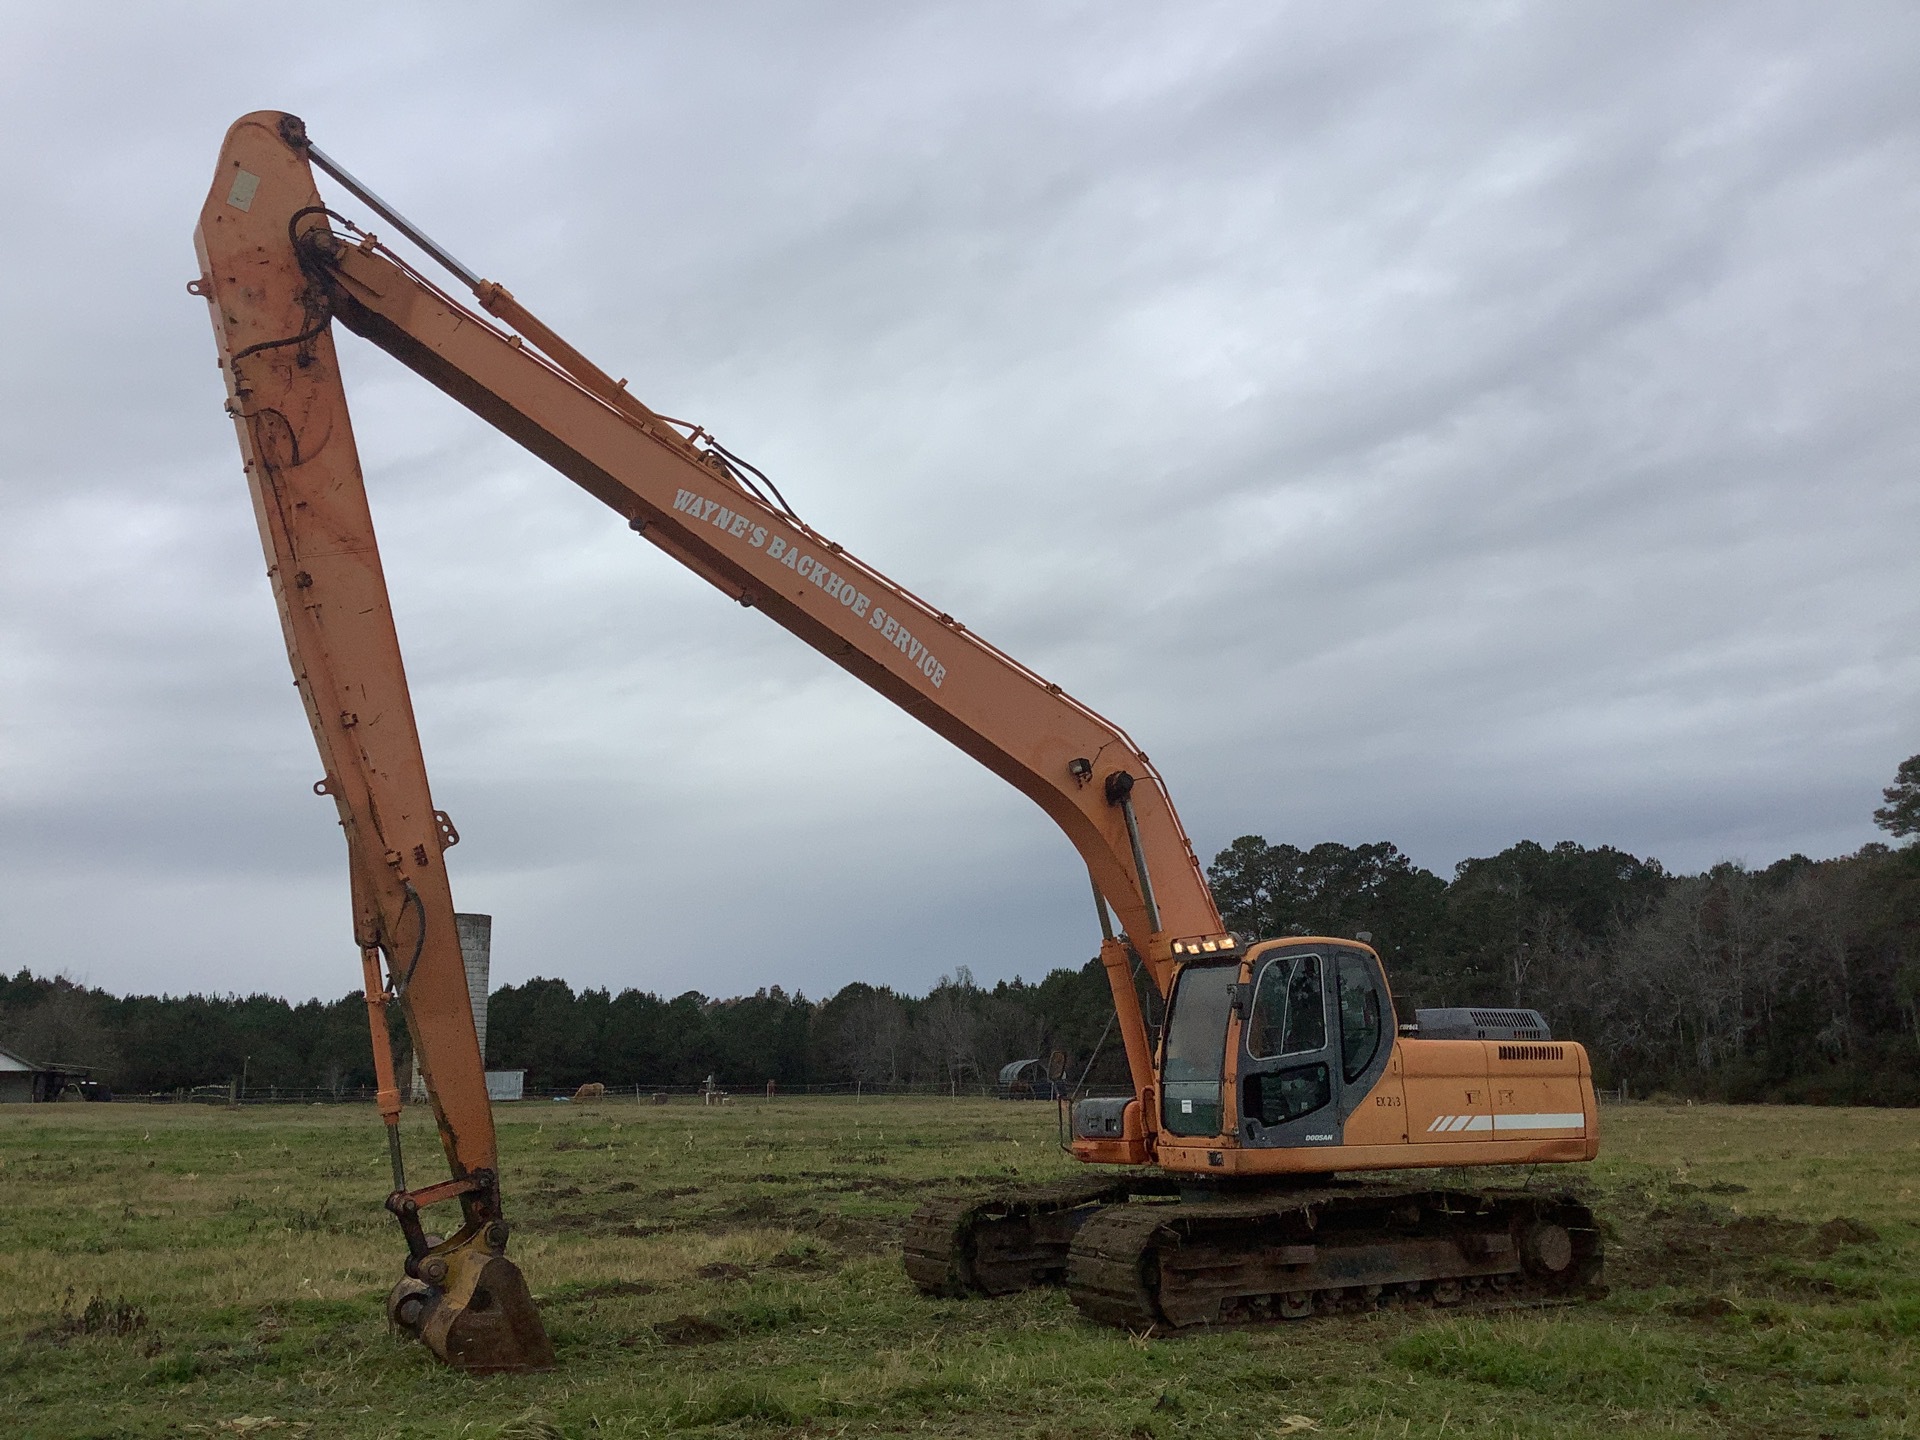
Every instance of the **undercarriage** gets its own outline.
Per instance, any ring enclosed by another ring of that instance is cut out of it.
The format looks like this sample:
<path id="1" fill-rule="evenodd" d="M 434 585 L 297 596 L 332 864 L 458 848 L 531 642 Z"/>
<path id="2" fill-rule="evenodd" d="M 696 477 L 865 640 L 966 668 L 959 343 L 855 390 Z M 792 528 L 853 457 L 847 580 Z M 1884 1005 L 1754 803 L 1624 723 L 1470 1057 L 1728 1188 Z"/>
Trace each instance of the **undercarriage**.
<path id="1" fill-rule="evenodd" d="M 908 1274 L 921 1290 L 936 1295 L 1001 1295 L 1038 1285 L 1062 1284 L 1087 1318 L 1139 1332 L 1257 1324 L 1392 1306 L 1519 1306 L 1570 1300 L 1597 1293 L 1602 1269 L 1601 1239 L 1590 1209 L 1569 1195 L 1518 1190 L 1457 1190 L 1328 1179 L 1306 1186 L 1180 1192 L 1165 1176 L 1120 1176 L 929 1202 L 911 1220 L 904 1254 Z"/>

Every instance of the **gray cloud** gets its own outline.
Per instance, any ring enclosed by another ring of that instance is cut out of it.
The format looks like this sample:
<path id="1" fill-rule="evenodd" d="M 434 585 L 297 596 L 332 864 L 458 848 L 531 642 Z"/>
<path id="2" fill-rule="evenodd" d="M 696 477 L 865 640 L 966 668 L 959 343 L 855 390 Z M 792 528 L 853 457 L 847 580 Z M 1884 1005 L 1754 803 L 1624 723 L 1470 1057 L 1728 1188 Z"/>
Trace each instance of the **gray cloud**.
<path id="1" fill-rule="evenodd" d="M 579 6 L 335 10 L 263 22 L 254 6 L 9 9 L 0 88 L 6 263 L 0 379 L 0 960 L 123 988 L 339 993 L 355 983 L 341 855 L 282 655 L 200 304 L 186 295 L 192 224 L 224 126 L 257 105 L 298 111 L 329 150 L 669 413 L 693 415 L 771 471 L 811 521 L 1125 725 L 1162 767 L 1203 854 L 1248 830 L 1290 840 L 1395 838 L 1435 869 L 1526 837 L 1615 843 L 1681 867 L 1856 848 L 1896 761 L 1920 746 L 1914 325 L 1920 23 L 1908 6 L 1074 6 Z M 722 603 L 588 500 L 366 345 L 341 341 L 438 799 L 462 825 L 455 893 L 496 916 L 499 973 L 724 994 L 772 982 L 817 993 L 859 977 L 917 988 L 961 962 L 986 978 L 1078 962 L 1095 935 L 1078 860 L 1033 807 L 758 617 Z"/>

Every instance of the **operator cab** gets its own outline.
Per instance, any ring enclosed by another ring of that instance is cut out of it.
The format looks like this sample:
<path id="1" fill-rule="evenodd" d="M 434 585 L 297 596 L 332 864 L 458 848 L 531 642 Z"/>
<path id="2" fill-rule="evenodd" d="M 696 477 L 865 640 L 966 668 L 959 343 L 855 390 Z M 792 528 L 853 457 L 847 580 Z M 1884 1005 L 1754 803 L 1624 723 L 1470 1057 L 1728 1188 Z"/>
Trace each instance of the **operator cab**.
<path id="1" fill-rule="evenodd" d="M 1371 948 L 1353 941 L 1303 937 L 1257 943 L 1243 957 L 1237 944 L 1226 953 L 1192 955 L 1178 975 L 1166 1020 L 1161 1069 L 1161 1128 L 1171 1136 L 1199 1138 L 1224 1135 L 1235 1124 L 1238 1144 L 1262 1148 L 1338 1145 L 1345 1119 L 1376 1085 L 1389 1063 L 1395 1030 L 1393 1005 L 1380 961 Z M 1230 1021 L 1240 1019 L 1235 1065 L 1229 1073 Z M 1228 1084 L 1238 1085 L 1233 1117 L 1228 1115 Z"/>

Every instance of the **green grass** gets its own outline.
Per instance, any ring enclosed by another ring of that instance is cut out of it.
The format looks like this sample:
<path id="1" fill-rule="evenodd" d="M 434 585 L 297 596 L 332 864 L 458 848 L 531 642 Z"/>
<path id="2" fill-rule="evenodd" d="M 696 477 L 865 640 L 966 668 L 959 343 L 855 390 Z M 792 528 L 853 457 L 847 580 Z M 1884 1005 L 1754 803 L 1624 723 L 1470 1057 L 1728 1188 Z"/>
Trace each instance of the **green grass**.
<path id="1" fill-rule="evenodd" d="M 1875 1436 L 1920 1433 L 1920 1250 L 1912 1220 L 1920 1180 L 1920 1112 L 1638 1106 L 1606 1110 L 1602 1162 L 1541 1177 L 1584 1184 L 1608 1228 L 1610 1298 L 1572 1309 L 1478 1315 L 1387 1312 L 1264 1330 L 1149 1341 L 1085 1324 L 1057 1291 L 994 1302 L 927 1301 L 907 1285 L 896 1258 L 899 1224 L 924 1193 L 1073 1173 L 1055 1149 L 1051 1106 L 920 1100 L 794 1100 L 726 1107 L 526 1103 L 499 1111 L 513 1251 L 535 1289 L 561 1361 L 553 1375 L 473 1379 L 439 1368 L 420 1347 L 387 1336 L 380 1301 L 398 1272 L 399 1234 L 379 1206 L 387 1176 L 383 1138 L 370 1108 L 22 1107 L 0 1109 L 0 1436 L 562 1437 L 768 1434 L 1104 1437 L 1429 1436 Z M 422 1118 L 409 1112 L 409 1153 L 426 1179 L 437 1150 Z"/>

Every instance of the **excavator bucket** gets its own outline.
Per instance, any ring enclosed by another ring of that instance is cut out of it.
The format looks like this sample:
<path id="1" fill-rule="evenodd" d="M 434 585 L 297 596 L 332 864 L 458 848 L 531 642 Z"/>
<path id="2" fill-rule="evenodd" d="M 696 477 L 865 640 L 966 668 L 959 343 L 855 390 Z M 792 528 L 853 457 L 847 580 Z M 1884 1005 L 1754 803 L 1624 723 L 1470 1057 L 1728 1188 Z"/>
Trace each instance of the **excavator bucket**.
<path id="1" fill-rule="evenodd" d="M 388 1296 L 388 1316 L 393 1325 L 418 1337 L 442 1362 L 472 1373 L 525 1372 L 550 1370 L 555 1362 L 554 1352 L 520 1269 L 502 1256 L 477 1247 L 458 1250 L 439 1259 L 445 1266 L 428 1271 L 445 1276 L 437 1285 L 410 1278 L 401 1281 Z"/>

